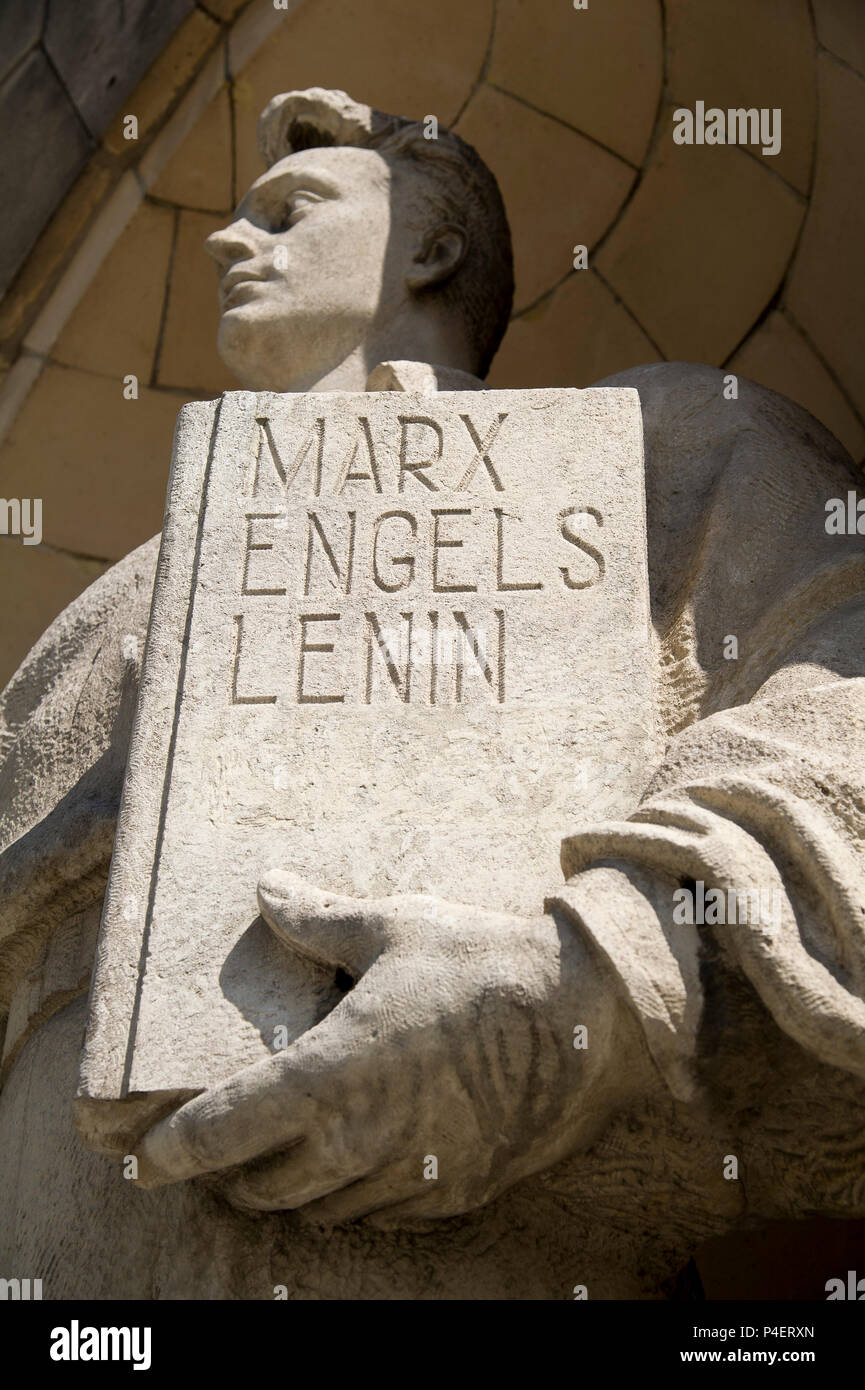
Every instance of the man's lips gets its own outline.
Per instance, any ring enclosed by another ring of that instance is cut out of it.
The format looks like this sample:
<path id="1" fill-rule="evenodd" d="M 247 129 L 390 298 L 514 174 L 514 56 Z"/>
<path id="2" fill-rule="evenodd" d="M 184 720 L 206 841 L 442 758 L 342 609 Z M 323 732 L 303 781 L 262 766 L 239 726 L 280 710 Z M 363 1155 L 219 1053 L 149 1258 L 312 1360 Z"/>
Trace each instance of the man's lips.
<path id="1" fill-rule="evenodd" d="M 221 278 L 220 287 L 226 294 L 234 285 L 243 281 L 256 280 L 261 278 L 250 271 L 245 269 L 243 265 L 238 265 L 226 271 Z"/>
<path id="2" fill-rule="evenodd" d="M 261 283 L 261 277 L 248 274 L 238 274 L 230 272 L 224 278 L 220 286 L 220 297 L 222 306 L 226 307 L 230 301 L 238 297 L 241 290 L 247 290 L 253 285 Z"/>

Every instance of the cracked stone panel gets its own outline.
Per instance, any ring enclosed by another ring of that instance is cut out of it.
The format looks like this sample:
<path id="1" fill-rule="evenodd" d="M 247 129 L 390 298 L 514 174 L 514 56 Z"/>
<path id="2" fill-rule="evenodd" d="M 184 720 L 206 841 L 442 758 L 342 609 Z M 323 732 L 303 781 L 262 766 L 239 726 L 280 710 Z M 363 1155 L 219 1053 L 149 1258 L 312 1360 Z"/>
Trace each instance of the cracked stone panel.
<path id="1" fill-rule="evenodd" d="M 97 558 L 120 559 L 161 527 L 172 438 L 180 401 L 176 394 L 140 388 L 138 400 L 124 400 L 121 381 L 49 364 L 35 385 L 0 452 L 0 471 L 6 496 L 43 498 L 43 540 L 48 545 Z"/>
<path id="2" fill-rule="evenodd" d="M 865 12 L 861 0 L 812 0 L 818 41 L 834 54 L 865 75 Z"/>
<path id="3" fill-rule="evenodd" d="M 700 361 L 713 365 L 723 362 L 742 340 L 777 291 L 791 257 L 805 209 L 804 201 L 747 152 L 732 146 L 675 145 L 671 118 L 667 123 L 653 161 L 630 203 L 597 255 L 597 267 L 668 359 Z"/>
<path id="4" fill-rule="evenodd" d="M 667 0 L 668 97 L 675 105 L 693 108 L 697 99 L 726 111 L 731 108 L 781 109 L 781 148 L 776 155 L 765 156 L 754 146 L 755 156 L 805 194 L 810 182 L 816 115 L 815 51 L 808 0 L 699 0 Z"/>
<path id="5" fill-rule="evenodd" d="M 92 143 L 40 48 L 35 50 L 11 73 L 0 91 L 0 127 L 5 132 L 0 177 L 0 203 L 6 212 L 0 223 L 0 294 L 7 288 L 61 197 L 67 191 L 85 161 Z M 12 206 L 16 215 L 7 215 Z"/>
<path id="6" fill-rule="evenodd" d="M 573 273 L 548 299 L 512 322 L 489 375 L 488 385 L 496 388 L 541 386 L 587 386 L 629 366 L 661 360 L 647 337 L 597 276 L 589 270 Z"/>
<path id="7" fill-rule="evenodd" d="M 98 137 L 103 133 L 121 103 L 147 71 L 183 19 L 195 8 L 194 0 L 164 0 L 156 7 L 151 0 L 91 0 L 84 6 L 68 1 L 49 5 L 43 43 L 65 86 L 89 130 Z"/>
<path id="8" fill-rule="evenodd" d="M 4 687 L 28 652 L 62 608 L 71 602 L 108 567 L 101 562 L 63 553 L 43 546 L 25 546 L 16 538 L 2 537 L 0 541 L 0 593 L 18 596 L 18 601 L 4 605 L 4 620 L 0 634 L 0 688 Z"/>
<path id="9" fill-rule="evenodd" d="M 489 42 L 493 11 L 493 0 L 444 0 L 432 7 L 426 0 L 319 0 L 293 11 L 242 72 L 236 90 L 236 118 L 239 190 L 244 188 L 263 171 L 254 135 L 259 114 L 274 93 L 314 86 L 341 88 L 380 109 L 417 118 L 433 113 L 445 125 L 453 122 L 479 76 Z"/>
<path id="10" fill-rule="evenodd" d="M 170 210 L 144 203 L 133 216 L 124 234 L 116 242 L 59 336 L 51 357 L 68 365 L 77 366 L 119 379 L 131 372 L 146 386 L 150 378 L 159 331 L 173 236 L 174 215 Z"/>
<path id="11" fill-rule="evenodd" d="M 800 331 L 782 312 L 774 311 L 755 330 L 727 365 L 730 372 L 743 375 L 802 404 L 833 432 L 857 461 L 865 454 L 865 428 L 840 388 Z"/>
<path id="12" fill-rule="evenodd" d="M 814 192 L 785 297 L 793 314 L 839 378 L 861 412 L 865 409 L 865 355 L 863 351 L 863 324 L 865 320 L 865 279 L 862 274 L 862 254 L 865 243 L 865 205 L 862 194 L 865 160 L 861 137 L 865 124 L 865 80 L 827 55 L 821 55 L 819 62 L 821 112 L 819 146 Z"/>
<path id="13" fill-rule="evenodd" d="M 587 9 L 576 11 L 568 0 L 499 0 L 494 43 L 488 80 L 590 136 L 637 166 L 642 161 L 651 136 L 663 81 L 662 22 L 659 0 L 592 0 Z"/>
<path id="14" fill-rule="evenodd" d="M 216 394 L 224 390 L 237 389 L 238 384 L 217 353 L 216 342 L 218 328 L 217 267 L 203 249 L 204 238 L 225 225 L 226 217 L 194 212 L 182 212 L 179 216 L 179 226 L 172 267 L 165 326 L 156 379 L 158 385 Z"/>
<path id="15" fill-rule="evenodd" d="M 572 266 L 574 244 L 594 246 L 615 217 L 636 177 L 631 167 L 581 135 L 486 85 L 475 94 L 455 131 L 474 145 L 496 175 L 508 213 L 514 245 L 517 312 L 558 283 Z"/>
<path id="16" fill-rule="evenodd" d="M 156 197 L 184 207 L 206 211 L 220 211 L 227 215 L 232 211 L 231 160 L 225 157 L 231 146 L 231 116 L 228 89 L 224 86 L 205 109 L 151 188 L 151 193 Z"/>
<path id="17" fill-rule="evenodd" d="M 45 10 L 46 0 L 29 0 L 26 4 L 7 4 L 0 8 L 0 80 L 4 77 L 38 39 L 41 33 Z"/>

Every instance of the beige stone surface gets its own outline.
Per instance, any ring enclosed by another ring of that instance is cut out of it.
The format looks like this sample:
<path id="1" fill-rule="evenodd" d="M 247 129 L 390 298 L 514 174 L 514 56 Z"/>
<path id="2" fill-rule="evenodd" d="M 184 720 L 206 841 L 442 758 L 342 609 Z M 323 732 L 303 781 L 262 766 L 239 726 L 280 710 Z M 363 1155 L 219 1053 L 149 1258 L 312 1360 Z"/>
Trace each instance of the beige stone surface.
<path id="1" fill-rule="evenodd" d="M 250 0 L 206 0 L 203 6 L 207 11 L 225 22 L 233 20 L 245 6 L 249 6 Z"/>
<path id="2" fill-rule="evenodd" d="M 226 42 L 227 69 L 235 79 L 241 74 L 251 60 L 265 44 L 269 43 L 282 27 L 289 16 L 304 4 L 306 0 L 284 0 L 284 8 L 278 9 L 271 3 L 264 3 L 260 0 L 254 0 L 239 13 L 234 21 L 227 27 L 225 36 Z"/>
<path id="3" fill-rule="evenodd" d="M 488 378 L 491 387 L 536 386 L 585 386 L 634 364 L 658 360 L 658 353 L 631 315 L 622 307 L 597 275 L 590 270 L 573 272 L 556 291 L 531 310 L 512 321 Z"/>
<path id="4" fill-rule="evenodd" d="M 651 135 L 663 79 L 661 7 L 657 0 L 605 0 L 579 12 L 560 0 L 500 0 L 488 79 L 575 128 L 637 165 L 641 164 Z"/>
<path id="5" fill-rule="evenodd" d="M 108 254 L 114 247 L 143 201 L 143 191 L 133 171 L 129 169 L 114 187 L 100 208 L 75 254 L 29 329 L 22 344 L 26 351 L 47 356 Z"/>
<path id="6" fill-rule="evenodd" d="M 216 95 L 156 180 L 150 190 L 154 196 L 185 207 L 209 211 L 230 212 L 232 205 L 231 166 L 224 154 L 231 144 L 231 116 L 228 89 L 224 86 Z"/>
<path id="7" fill-rule="evenodd" d="M 226 82 L 226 53 L 224 44 L 217 44 L 211 51 L 154 138 L 148 142 L 137 165 L 137 173 L 144 191 L 149 192 Z M 232 164 L 231 143 L 225 150 L 226 165 L 230 169 Z"/>
<path id="8" fill-rule="evenodd" d="M 861 133 L 865 126 L 865 80 L 828 55 L 821 55 L 819 62 L 821 112 L 819 146 L 814 191 L 800 243 L 784 296 L 795 316 L 852 397 L 860 411 L 865 410 L 865 355 L 862 350 L 865 315 L 865 278 L 862 273 L 862 249 L 865 244 L 865 202 L 861 196 L 865 170 Z"/>
<path id="9" fill-rule="evenodd" d="M 642 183 L 596 256 L 597 267 L 667 357 L 718 364 L 735 348 L 781 284 L 804 213 L 804 201 L 741 149 L 728 146 L 674 145 L 669 121 Z"/>
<path id="10" fill-rule="evenodd" d="M 816 119 L 815 51 L 808 0 L 698 0 L 668 0 L 665 7 L 668 51 L 667 98 L 676 105 L 693 109 L 697 100 L 705 101 L 705 107 L 782 109 L 782 145 L 776 156 L 764 156 L 756 146 L 747 147 L 759 159 L 805 194 L 809 190 Z"/>
<path id="11" fill-rule="evenodd" d="M 231 388 L 236 384 L 218 355 L 215 344 L 218 320 L 217 277 L 203 249 L 204 240 L 211 233 L 224 225 L 226 218 L 203 213 L 183 211 L 179 215 L 179 225 L 172 266 L 163 344 L 158 364 L 156 381 L 158 385 L 214 393 Z"/>
<path id="12" fill-rule="evenodd" d="M 0 656 L 0 688 L 4 687 L 22 660 L 63 606 L 75 598 L 103 572 L 105 565 L 52 549 L 46 545 L 37 546 L 23 545 L 19 539 L 5 536 L 0 539 L 0 591 L 5 597 Z"/>
<path id="13" fill-rule="evenodd" d="M 151 391 L 142 385 L 138 400 L 123 400 L 121 381 L 60 366 L 48 366 L 33 389 L 0 453 L 0 476 L 5 496 L 43 497 L 43 540 L 48 544 L 91 557 L 120 558 L 160 528 L 173 431 L 180 401 L 174 394 Z"/>
<path id="14" fill-rule="evenodd" d="M 509 214 L 515 257 L 515 308 L 517 312 L 561 280 L 572 264 L 575 243 L 593 247 L 615 217 L 636 177 L 632 168 L 596 144 L 486 84 L 477 91 L 454 129 L 475 147 L 496 176 Z"/>
<path id="15" fill-rule="evenodd" d="M 108 254 L 53 347 L 51 356 L 60 362 L 118 378 L 132 373 L 145 385 L 150 381 L 160 326 L 174 231 L 173 212 L 144 202 L 132 218 L 125 233 Z"/>
<path id="16" fill-rule="evenodd" d="M 105 148 L 112 153 L 128 155 L 130 143 L 123 135 L 123 116 L 134 113 L 138 120 L 139 139 L 149 133 L 159 122 L 174 100 L 190 81 L 207 52 L 219 38 L 219 24 L 197 7 L 181 24 L 142 81 L 129 97 L 122 111 L 108 129 L 104 139 Z"/>
<path id="17" fill-rule="evenodd" d="M 432 8 L 425 0 L 318 0 L 314 5 L 304 4 L 290 14 L 242 72 L 236 90 L 237 187 L 244 188 L 263 170 L 255 142 L 258 114 L 274 92 L 315 85 L 362 93 L 364 99 L 381 109 L 416 118 L 435 113 L 442 125 L 452 122 L 479 75 L 488 44 L 493 14 L 492 0 L 474 0 L 468 7 L 463 0 L 446 0 Z"/>
<path id="18" fill-rule="evenodd" d="M 744 375 L 806 406 L 844 445 L 854 459 L 861 460 L 865 451 L 865 427 L 830 373 L 801 333 L 783 312 L 773 311 L 745 342 L 727 365 L 731 372 Z"/>
<path id="19" fill-rule="evenodd" d="M 860 0 L 812 0 L 818 40 L 836 56 L 857 69 L 865 78 L 865 18 Z"/>

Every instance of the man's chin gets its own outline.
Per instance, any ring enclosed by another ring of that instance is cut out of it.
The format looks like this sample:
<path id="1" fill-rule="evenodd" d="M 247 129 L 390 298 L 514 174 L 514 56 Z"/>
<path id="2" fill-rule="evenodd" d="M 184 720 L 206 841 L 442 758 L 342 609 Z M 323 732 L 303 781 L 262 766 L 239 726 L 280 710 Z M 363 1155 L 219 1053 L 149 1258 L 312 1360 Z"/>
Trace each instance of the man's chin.
<path id="1" fill-rule="evenodd" d="M 252 316 L 244 313 L 245 305 L 223 312 L 220 319 L 217 341 L 218 352 L 222 360 L 247 390 L 286 390 L 285 386 L 272 380 L 276 364 L 284 361 L 282 351 L 264 349 L 263 345 L 266 340 L 262 324 Z"/>

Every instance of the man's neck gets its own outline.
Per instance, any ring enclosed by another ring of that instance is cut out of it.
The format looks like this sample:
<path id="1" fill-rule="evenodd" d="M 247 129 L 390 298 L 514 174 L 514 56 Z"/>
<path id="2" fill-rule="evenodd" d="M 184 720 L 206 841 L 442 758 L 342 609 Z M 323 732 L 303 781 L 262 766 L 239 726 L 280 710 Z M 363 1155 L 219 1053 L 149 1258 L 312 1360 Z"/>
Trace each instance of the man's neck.
<path id="1" fill-rule="evenodd" d="M 291 390 L 301 392 L 364 391 L 371 367 L 365 347 L 358 347 L 345 359 L 334 366 L 328 368 L 324 373 L 314 372 L 292 384 Z"/>
<path id="2" fill-rule="evenodd" d="M 295 380 L 288 389 L 297 392 L 364 391 L 371 372 L 382 362 L 401 361 L 433 364 L 473 376 L 476 363 L 461 330 L 457 332 L 452 324 L 415 314 L 404 319 L 391 320 L 385 331 L 372 334 L 356 347 L 342 360 L 324 370 L 319 367 Z"/>

